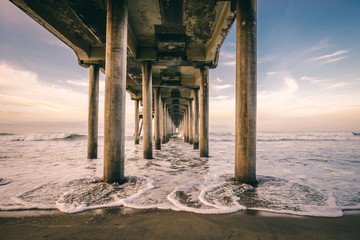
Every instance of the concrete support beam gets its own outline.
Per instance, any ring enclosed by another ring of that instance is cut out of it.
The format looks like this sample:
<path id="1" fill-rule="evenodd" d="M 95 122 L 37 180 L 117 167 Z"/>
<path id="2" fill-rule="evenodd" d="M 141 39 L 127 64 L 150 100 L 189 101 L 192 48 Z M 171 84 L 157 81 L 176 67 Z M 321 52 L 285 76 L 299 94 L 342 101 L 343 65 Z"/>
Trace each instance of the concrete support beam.
<path id="1" fill-rule="evenodd" d="M 193 144 L 193 124 L 194 126 L 193 121 L 194 120 L 193 111 L 192 100 L 188 100 L 189 110 L 189 144 Z"/>
<path id="2" fill-rule="evenodd" d="M 200 73 L 200 157 L 208 157 L 209 155 L 209 68 L 208 66 L 204 66 L 200 68 L 201 75 Z"/>
<path id="3" fill-rule="evenodd" d="M 106 77 L 105 82 L 105 108 L 104 131 L 104 181 L 111 183 L 116 182 L 120 183 L 124 182 L 124 164 L 125 142 L 125 117 L 126 95 L 127 47 L 127 34 L 128 12 L 126 0 L 107 0 L 107 7 L 106 42 L 106 68 L 105 73 Z"/>
<path id="4" fill-rule="evenodd" d="M 154 88 L 154 95 L 155 105 L 154 103 L 155 109 L 154 129 L 155 135 L 155 149 L 157 150 L 161 150 L 161 109 L 161 93 L 160 88 L 156 88 L 155 90 Z"/>
<path id="5" fill-rule="evenodd" d="M 199 149 L 199 91 L 198 89 L 194 89 L 194 123 L 193 130 L 194 128 L 193 139 L 193 149 Z"/>
<path id="6" fill-rule="evenodd" d="M 98 140 L 98 117 L 99 95 L 99 65 L 90 65 L 89 69 L 89 98 L 88 121 L 88 144 L 87 159 L 93 159 L 97 158 Z"/>
<path id="7" fill-rule="evenodd" d="M 142 77 L 142 81 L 143 85 L 142 84 L 143 105 L 143 141 L 143 155 L 145 159 L 152 159 L 152 66 L 150 62 L 143 62 L 142 64 L 141 62 Z"/>
<path id="8" fill-rule="evenodd" d="M 139 128 L 139 100 L 135 100 L 135 130 L 134 128 L 135 135 L 134 133 L 135 144 L 139 144 L 139 134 L 140 136 L 139 131 L 140 133 Z"/>
<path id="9" fill-rule="evenodd" d="M 236 111 L 235 116 L 236 120 L 235 129 L 235 180 L 254 185 L 256 182 L 256 116 L 257 72 L 257 23 L 257 0 L 236 0 L 236 83 Z"/>

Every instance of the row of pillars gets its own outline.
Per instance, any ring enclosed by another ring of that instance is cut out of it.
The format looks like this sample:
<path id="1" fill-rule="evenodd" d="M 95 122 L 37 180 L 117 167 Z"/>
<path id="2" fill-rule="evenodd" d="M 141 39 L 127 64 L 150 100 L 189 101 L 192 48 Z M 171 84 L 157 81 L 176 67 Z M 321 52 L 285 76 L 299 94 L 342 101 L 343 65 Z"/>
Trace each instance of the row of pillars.
<path id="1" fill-rule="evenodd" d="M 175 134 L 175 126 L 170 116 L 169 111 L 166 105 L 166 99 L 161 98 L 161 88 L 154 88 L 154 130 L 155 150 L 161 150 L 161 144 L 166 144 L 169 140 L 171 135 Z M 152 105 L 151 98 L 143 98 L 143 122 L 142 122 L 144 130 L 143 141 L 144 159 L 152 159 L 152 131 L 151 127 L 152 115 L 151 107 Z M 140 100 L 135 100 L 135 135 L 134 133 L 135 144 L 139 144 L 139 140 L 141 132 L 142 126 L 139 127 L 140 120 L 139 115 L 139 104 Z M 143 95 L 149 96 L 151 89 L 150 87 L 143 87 Z M 145 77 L 142 85 L 148 84 Z"/>
<path id="2" fill-rule="evenodd" d="M 186 106 L 186 110 L 182 119 L 180 123 L 180 128 L 183 133 L 184 137 L 184 141 L 190 144 L 193 144 L 193 149 L 200 149 L 200 157 L 209 157 L 209 69 L 206 65 L 200 68 L 200 98 L 199 95 L 199 89 L 193 89 L 193 100 L 191 99 L 188 100 L 188 105 Z M 200 128 L 198 127 L 200 122 Z"/>
<path id="3" fill-rule="evenodd" d="M 125 124 L 126 89 L 128 12 L 126 0 L 107 0 L 107 7 L 105 85 L 104 151 L 104 181 L 111 183 L 116 182 L 120 183 L 124 182 Z M 236 93 L 235 130 L 235 179 L 241 182 L 252 184 L 256 184 L 256 65 L 256 18 L 257 0 L 235 0 L 236 6 Z M 195 149 L 199 146 L 200 150 L 200 156 L 208 157 L 209 107 L 209 69 L 205 66 L 200 69 L 201 73 L 199 97 L 196 89 L 194 93 L 194 104 L 189 100 L 188 108 L 181 122 L 181 128 L 184 133 L 185 140 L 193 144 Z M 97 157 L 99 75 L 99 65 L 90 65 L 88 137 L 88 157 L 93 159 Z M 143 119 L 144 131 L 143 136 L 144 158 L 152 158 L 152 85 L 151 62 L 145 62 L 141 64 L 143 80 L 142 92 L 143 102 Z M 164 101 L 160 104 L 161 94 L 159 89 L 155 89 L 155 149 L 161 149 L 161 143 L 166 143 L 170 134 L 175 130 Z M 135 121 L 135 142 L 138 143 L 139 134 L 139 121 Z M 135 105 L 135 115 L 139 117 L 138 100 Z"/>

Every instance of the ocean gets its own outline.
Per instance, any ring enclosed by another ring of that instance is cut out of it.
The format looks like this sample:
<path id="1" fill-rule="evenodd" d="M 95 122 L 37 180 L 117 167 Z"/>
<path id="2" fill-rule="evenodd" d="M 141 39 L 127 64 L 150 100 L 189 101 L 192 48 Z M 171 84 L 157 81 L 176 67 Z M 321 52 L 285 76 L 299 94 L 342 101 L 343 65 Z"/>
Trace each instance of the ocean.
<path id="1" fill-rule="evenodd" d="M 298 215 L 330 217 L 338 217 L 343 215 L 343 211 L 348 210 L 360 209 L 360 136 L 353 136 L 351 132 L 259 132 L 257 136 L 257 173 L 258 185 L 254 187 L 233 181 L 234 171 L 235 137 L 233 133 L 211 133 L 209 146 L 210 158 L 199 158 L 199 150 L 193 150 L 192 145 L 185 143 L 179 135 L 173 136 L 168 144 L 162 144 L 162 150 L 153 150 L 154 159 L 149 160 L 143 159 L 142 144 L 134 145 L 134 137 L 126 137 L 125 169 L 126 183 L 122 185 L 102 183 L 101 179 L 103 172 L 103 137 L 99 136 L 99 159 L 86 159 L 87 143 L 87 136 L 72 133 L 0 134 L 0 210 L 7 211 L 46 209 L 56 209 L 66 213 L 74 213 L 93 209 L 124 206 L 132 208 L 145 209 L 153 208 L 192 212 L 204 214 L 224 214 L 250 209 Z"/>

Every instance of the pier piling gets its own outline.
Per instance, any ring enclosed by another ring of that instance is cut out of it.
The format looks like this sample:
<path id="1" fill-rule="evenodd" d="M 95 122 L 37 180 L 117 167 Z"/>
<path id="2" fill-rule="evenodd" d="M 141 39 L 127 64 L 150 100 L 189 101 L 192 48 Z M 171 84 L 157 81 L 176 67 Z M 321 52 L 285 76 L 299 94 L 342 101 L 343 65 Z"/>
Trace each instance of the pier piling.
<path id="1" fill-rule="evenodd" d="M 134 136 L 135 144 L 139 144 L 139 131 L 140 133 L 139 126 L 139 100 L 135 100 L 134 103 L 135 101 L 135 123 Z"/>
<path id="2" fill-rule="evenodd" d="M 155 136 L 155 149 L 157 150 L 161 150 L 161 112 L 160 114 L 161 108 L 161 93 L 160 88 L 155 88 L 154 91 L 154 96 L 155 104 L 154 102 L 155 110 L 154 128 Z"/>
<path id="3" fill-rule="evenodd" d="M 193 144 L 193 113 L 192 100 L 188 100 L 189 112 L 189 144 Z"/>
<path id="4" fill-rule="evenodd" d="M 193 139 L 193 149 L 199 149 L 199 93 L 198 89 L 194 89 L 194 123 L 193 130 L 194 128 Z"/>
<path id="5" fill-rule="evenodd" d="M 245 0 L 247 1 L 236 0 L 236 87 L 236 107 L 235 144 L 235 179 L 242 182 L 254 185 L 256 182 L 256 100 L 257 88 L 256 84 L 257 54 L 256 22 L 257 0 Z"/>
<path id="6" fill-rule="evenodd" d="M 127 32 L 128 14 L 126 0 L 107 0 L 107 7 L 106 36 L 106 58 L 105 81 L 105 108 L 104 131 L 104 181 L 111 183 L 116 182 L 120 183 L 124 182 L 124 163 L 125 141 L 125 117 L 126 95 L 127 54 Z"/>
<path id="7" fill-rule="evenodd" d="M 89 67 L 89 99 L 88 122 L 88 144 L 87 159 L 97 159 L 98 141 L 98 118 L 99 96 L 99 65 L 95 64 L 91 64 Z"/>
<path id="8" fill-rule="evenodd" d="M 152 66 L 150 62 L 143 62 L 141 65 L 142 74 L 142 78 L 143 86 L 142 84 L 143 114 L 143 155 L 145 159 L 152 159 Z"/>
<path id="9" fill-rule="evenodd" d="M 204 66 L 200 68 L 201 75 L 200 73 L 200 157 L 208 157 L 209 155 L 209 68 L 208 66 Z"/>

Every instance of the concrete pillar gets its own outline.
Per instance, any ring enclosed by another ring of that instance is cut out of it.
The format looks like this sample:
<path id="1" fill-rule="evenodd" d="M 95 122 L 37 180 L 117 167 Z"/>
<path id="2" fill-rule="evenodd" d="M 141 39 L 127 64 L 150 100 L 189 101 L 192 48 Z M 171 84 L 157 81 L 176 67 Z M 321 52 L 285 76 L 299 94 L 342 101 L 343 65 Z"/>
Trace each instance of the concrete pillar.
<path id="1" fill-rule="evenodd" d="M 194 89 L 194 123 L 193 130 L 194 128 L 193 139 L 193 149 L 199 149 L 199 91 L 198 89 Z"/>
<path id="2" fill-rule="evenodd" d="M 139 136 L 140 138 L 142 130 L 143 126 L 143 121 L 144 120 L 140 119 L 140 125 L 138 137 Z"/>
<path id="3" fill-rule="evenodd" d="M 166 106 L 166 103 L 165 105 L 165 143 L 169 142 L 168 141 L 168 133 L 169 135 L 168 130 L 168 110 Z"/>
<path id="4" fill-rule="evenodd" d="M 187 108 L 186 108 L 184 116 L 184 142 L 188 142 L 188 112 Z"/>
<path id="5" fill-rule="evenodd" d="M 166 128 L 165 130 L 166 125 L 165 120 L 166 122 L 165 118 L 166 114 L 165 112 L 166 100 L 164 99 L 162 99 L 161 108 L 161 140 L 162 144 L 165 144 L 166 142 Z"/>
<path id="6" fill-rule="evenodd" d="M 182 123 L 182 119 L 181 117 L 179 124 L 178 131 L 179 135 L 181 133 L 183 128 Z"/>
<path id="7" fill-rule="evenodd" d="M 256 84 L 257 72 L 256 73 L 257 65 L 257 18 L 256 14 L 257 10 L 257 0 L 236 0 L 236 88 L 236 111 L 235 116 L 236 120 L 235 129 L 235 180 L 254 185 L 256 182 L 256 102 L 257 88 Z"/>
<path id="8" fill-rule="evenodd" d="M 193 124 L 194 126 L 193 121 L 193 113 L 192 100 L 190 100 L 188 101 L 189 109 L 189 143 L 192 144 L 193 144 Z"/>
<path id="9" fill-rule="evenodd" d="M 134 128 L 135 135 L 134 133 L 135 144 L 139 144 L 139 131 L 140 133 L 139 128 L 139 100 L 135 100 L 135 130 Z"/>
<path id="10" fill-rule="evenodd" d="M 200 157 L 208 157 L 209 155 L 209 68 L 208 66 L 204 66 L 200 68 L 201 75 L 200 73 Z"/>
<path id="11" fill-rule="evenodd" d="M 169 115 L 168 108 L 166 108 L 166 142 L 170 141 L 169 140 L 170 131 L 169 130 Z"/>
<path id="12" fill-rule="evenodd" d="M 161 93 L 160 88 L 156 88 L 155 90 L 154 88 L 155 109 L 154 129 L 155 133 L 155 148 L 156 150 L 160 150 L 161 148 L 161 108 Z"/>
<path id="13" fill-rule="evenodd" d="M 152 159 L 152 66 L 150 62 L 143 62 L 142 64 L 141 62 L 142 77 L 142 81 L 143 85 L 142 86 L 143 108 L 143 155 L 145 159 Z"/>
<path id="14" fill-rule="evenodd" d="M 116 182 L 120 183 L 124 182 L 124 164 L 125 142 L 125 117 L 126 95 L 127 46 L 128 12 L 126 0 L 108 0 L 107 3 L 106 41 L 105 92 L 105 108 L 104 131 L 104 181 L 111 183 Z"/>
<path id="15" fill-rule="evenodd" d="M 168 107 L 167 110 L 167 142 L 169 142 L 171 134 L 171 126 L 170 115 Z"/>
<path id="16" fill-rule="evenodd" d="M 187 143 L 190 143 L 190 127 L 191 129 L 190 124 L 190 107 L 188 104 L 187 109 Z"/>
<path id="17" fill-rule="evenodd" d="M 93 159 L 97 158 L 98 140 L 98 116 L 99 94 L 99 65 L 90 65 L 89 76 L 89 98 L 88 121 L 88 144 L 87 159 Z"/>

